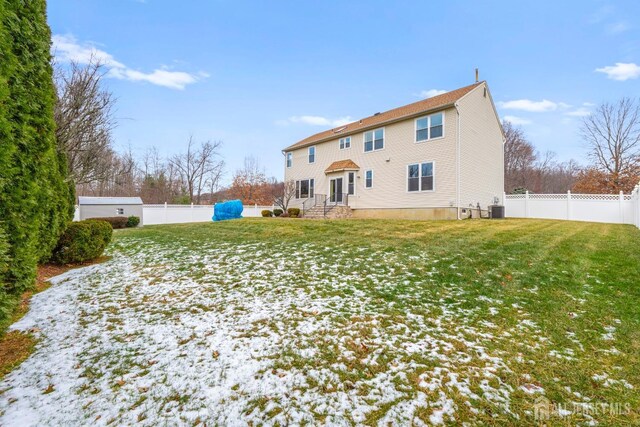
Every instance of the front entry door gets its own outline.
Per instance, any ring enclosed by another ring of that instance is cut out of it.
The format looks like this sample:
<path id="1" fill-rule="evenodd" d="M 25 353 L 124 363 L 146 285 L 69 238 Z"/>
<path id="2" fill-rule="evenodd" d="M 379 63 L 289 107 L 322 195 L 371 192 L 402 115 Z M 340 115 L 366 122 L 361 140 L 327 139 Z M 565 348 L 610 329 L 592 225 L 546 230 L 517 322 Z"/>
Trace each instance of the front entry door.
<path id="1" fill-rule="evenodd" d="M 335 203 L 343 203 L 343 178 L 336 178 L 330 180 L 330 202 Z"/>

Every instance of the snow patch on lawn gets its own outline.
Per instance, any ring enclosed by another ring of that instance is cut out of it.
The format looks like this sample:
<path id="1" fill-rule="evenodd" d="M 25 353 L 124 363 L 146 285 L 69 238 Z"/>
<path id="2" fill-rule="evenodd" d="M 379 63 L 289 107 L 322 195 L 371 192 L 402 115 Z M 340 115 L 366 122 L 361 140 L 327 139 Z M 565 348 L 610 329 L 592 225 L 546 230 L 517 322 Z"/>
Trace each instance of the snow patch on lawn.
<path id="1" fill-rule="evenodd" d="M 435 265 L 443 261 L 424 255 L 424 272 L 417 277 L 408 257 L 355 249 L 348 252 L 310 245 L 250 244 L 242 245 L 220 244 L 195 251 L 175 243 L 158 244 L 145 239 L 123 238 L 111 249 L 113 258 L 106 263 L 72 271 L 53 279 L 51 288 L 33 298 L 30 312 L 12 328 L 22 330 L 37 328 L 41 339 L 34 354 L 2 382 L 1 425 L 131 425 L 186 424 L 235 425 L 258 424 L 443 424 L 456 422 L 456 413 L 461 410 L 519 419 L 510 407 L 512 393 L 543 394 L 545 390 L 535 385 L 515 386 L 504 380 L 514 373 L 509 363 L 523 363 L 525 359 L 505 360 L 496 343 L 508 348 L 515 342 L 543 346 L 548 340 L 519 304 L 512 304 L 519 314 L 516 325 L 506 326 L 482 318 L 488 312 L 494 317 L 503 301 L 482 296 L 470 297 L 491 306 L 487 308 L 466 304 L 466 289 L 454 283 L 434 288 Z M 566 351 L 555 356 L 571 357 Z"/>

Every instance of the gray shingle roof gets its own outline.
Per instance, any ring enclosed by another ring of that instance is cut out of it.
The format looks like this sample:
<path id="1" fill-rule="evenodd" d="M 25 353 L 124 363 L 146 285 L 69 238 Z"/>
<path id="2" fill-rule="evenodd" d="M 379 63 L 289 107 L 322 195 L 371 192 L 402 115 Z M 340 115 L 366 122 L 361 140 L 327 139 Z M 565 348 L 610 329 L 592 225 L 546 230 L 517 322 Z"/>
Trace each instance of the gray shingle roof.
<path id="1" fill-rule="evenodd" d="M 143 203 L 141 197 L 93 197 L 79 196 L 79 205 L 142 205 Z"/>

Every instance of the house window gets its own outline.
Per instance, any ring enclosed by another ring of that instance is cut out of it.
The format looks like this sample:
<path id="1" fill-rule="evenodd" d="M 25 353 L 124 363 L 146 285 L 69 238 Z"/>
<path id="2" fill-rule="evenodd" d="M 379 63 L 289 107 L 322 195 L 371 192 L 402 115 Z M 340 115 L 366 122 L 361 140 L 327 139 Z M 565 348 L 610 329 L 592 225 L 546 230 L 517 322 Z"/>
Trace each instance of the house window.
<path id="1" fill-rule="evenodd" d="M 116 208 L 117 215 L 124 215 L 124 209 L 122 208 Z"/>
<path id="2" fill-rule="evenodd" d="M 349 172 L 348 174 L 347 185 L 347 189 L 348 195 L 354 195 L 355 193 L 355 172 Z"/>
<path id="3" fill-rule="evenodd" d="M 314 197 L 314 179 L 306 179 L 304 180 L 300 180 L 296 181 L 296 196 L 295 194 L 296 199 L 304 199 Z"/>
<path id="4" fill-rule="evenodd" d="M 290 168 L 292 165 L 292 153 L 290 152 L 289 151 L 286 155 L 286 164 L 287 168 Z"/>
<path id="5" fill-rule="evenodd" d="M 346 138 L 341 138 L 339 141 L 339 147 L 341 150 L 350 148 L 351 144 L 351 138 L 349 137 L 344 137 Z"/>
<path id="6" fill-rule="evenodd" d="M 444 113 L 437 113 L 429 116 L 420 118 L 416 120 L 416 142 L 422 142 L 431 139 L 439 138 L 443 136 L 443 119 Z"/>
<path id="7" fill-rule="evenodd" d="M 408 178 L 407 188 L 409 192 L 428 191 L 433 191 L 434 185 L 433 162 L 426 162 L 424 163 L 412 164 L 408 166 Z"/>
<path id="8" fill-rule="evenodd" d="M 372 170 L 368 170 L 366 171 L 365 172 L 365 188 L 372 188 L 373 180 L 373 172 Z"/>
<path id="9" fill-rule="evenodd" d="M 308 152 L 308 160 L 310 164 L 315 162 L 315 146 L 311 146 L 313 147 L 309 147 Z"/>
<path id="10" fill-rule="evenodd" d="M 384 129 L 380 128 L 372 131 L 364 132 L 364 151 L 368 152 L 380 150 L 384 148 Z"/>

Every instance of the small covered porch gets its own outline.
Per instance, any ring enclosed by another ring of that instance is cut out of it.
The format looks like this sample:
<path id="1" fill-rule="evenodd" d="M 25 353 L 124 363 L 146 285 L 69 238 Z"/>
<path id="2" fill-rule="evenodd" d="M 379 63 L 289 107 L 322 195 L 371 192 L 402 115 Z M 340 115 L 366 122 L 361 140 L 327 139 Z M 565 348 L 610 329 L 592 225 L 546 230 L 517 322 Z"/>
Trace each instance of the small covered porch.
<path id="1" fill-rule="evenodd" d="M 323 193 L 316 193 L 309 199 L 303 203 L 303 215 L 307 217 L 330 218 L 335 214 L 339 217 L 351 217 L 351 212 L 349 205 L 349 197 L 355 194 L 356 173 L 360 169 L 358 165 L 349 159 L 334 162 L 326 168 L 324 172 L 327 177 L 327 181 L 328 186 L 325 192 L 319 189 Z"/>
<path id="2" fill-rule="evenodd" d="M 356 163 L 349 159 L 335 161 L 325 169 L 325 175 L 327 176 L 329 184 L 328 193 L 328 203 L 349 206 L 349 196 L 355 194 L 356 173 L 360 168 Z"/>

